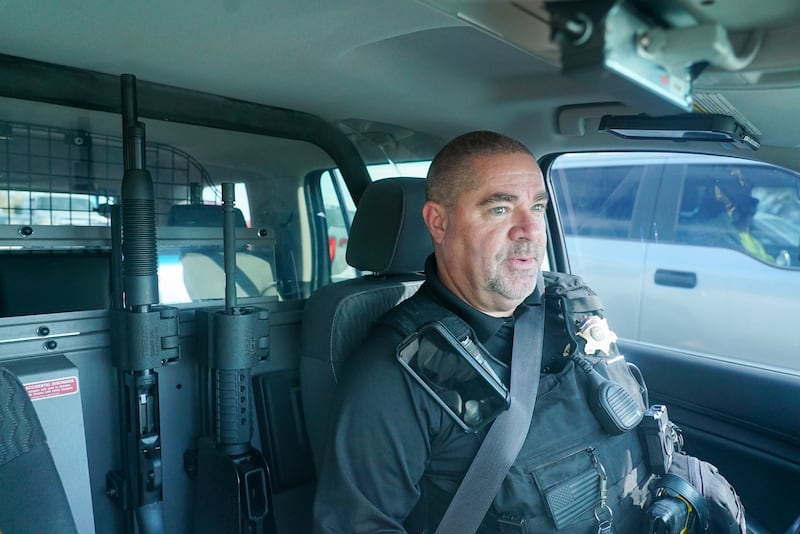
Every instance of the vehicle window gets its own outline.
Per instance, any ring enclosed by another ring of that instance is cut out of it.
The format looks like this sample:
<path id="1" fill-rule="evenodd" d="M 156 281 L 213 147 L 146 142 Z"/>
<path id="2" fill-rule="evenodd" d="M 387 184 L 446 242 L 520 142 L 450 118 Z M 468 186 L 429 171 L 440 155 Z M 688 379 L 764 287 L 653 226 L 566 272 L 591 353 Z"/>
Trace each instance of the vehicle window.
<path id="1" fill-rule="evenodd" d="M 426 178 L 431 161 L 426 159 L 425 161 L 398 163 L 374 164 L 368 165 L 367 169 L 373 181 L 391 177 L 419 177 Z"/>
<path id="2" fill-rule="evenodd" d="M 250 207 L 247 190 L 248 192 L 247 183 L 239 182 L 234 185 L 235 206 L 241 213 L 246 226 L 250 228 L 251 224 Z M 220 205 L 222 202 L 222 187 L 215 185 L 208 185 L 203 188 L 202 195 L 202 202 L 205 204 L 211 204 Z"/>
<path id="3" fill-rule="evenodd" d="M 799 267 L 800 260 L 794 252 L 800 242 L 800 206 L 798 202 L 797 177 L 778 168 L 764 165 L 744 165 L 732 163 L 715 165 L 699 165 L 687 168 L 679 210 L 676 237 L 676 242 L 704 246 L 718 246 L 738 251 L 761 261 L 783 267 Z"/>
<path id="4" fill-rule="evenodd" d="M 800 177 L 795 173 L 778 167 L 726 157 L 689 154 L 637 153 L 611 155 L 598 153 L 559 156 L 549 171 L 564 230 L 571 271 L 584 277 L 603 299 L 610 321 L 619 337 L 661 345 L 707 356 L 755 363 L 774 368 L 800 370 L 800 355 L 786 347 L 797 347 L 796 335 L 782 326 L 780 318 L 793 316 L 800 287 Z"/>
<path id="5" fill-rule="evenodd" d="M 328 246 L 327 252 L 330 263 L 331 281 L 337 281 L 355 277 L 358 273 L 346 263 L 346 251 L 350 228 L 355 211 L 355 205 L 345 186 L 342 176 L 338 169 L 323 172 L 320 181 L 320 188 L 323 202 Z"/>
<path id="6" fill-rule="evenodd" d="M 3 133 L 0 140 L 0 224 L 99 226 L 109 226 L 108 216 L 100 208 L 114 202 L 113 197 L 106 192 L 110 173 L 116 172 L 121 156 L 121 147 L 107 136 L 93 135 L 86 131 L 60 129 L 18 122 L 1 122 Z"/>
<path id="7" fill-rule="evenodd" d="M 623 166 L 611 164 L 607 167 L 599 168 L 582 166 L 580 156 L 562 156 L 552 168 L 551 176 L 556 185 L 556 193 L 559 205 L 565 208 L 561 214 L 565 232 L 572 235 L 625 238 L 630 235 L 634 208 L 642 177 L 643 167 L 639 165 Z"/>
<path id="8" fill-rule="evenodd" d="M 157 231 L 159 303 L 174 304 L 224 298 L 226 278 L 224 274 L 221 183 L 235 183 L 237 297 L 266 297 L 285 301 L 309 296 L 313 282 L 309 261 L 314 237 L 298 215 L 309 210 L 296 191 L 311 168 L 332 168 L 332 160 L 323 150 L 309 143 L 231 131 L 146 119 L 147 133 L 144 160 L 152 180 Z M 17 254 L 14 260 L 21 264 L 24 252 L 34 261 L 33 251 L 72 249 L 70 261 L 79 263 L 80 253 L 111 257 L 111 208 L 119 203 L 124 174 L 123 145 L 119 116 L 91 113 L 97 131 L 70 128 L 85 112 L 41 104 L 59 123 L 50 125 L 35 124 L 16 119 L 0 121 L 0 249 Z M 108 300 L 107 269 L 105 286 L 98 278 L 98 288 Z M 97 307 L 101 299 L 87 299 L 84 310 Z M 345 230 L 341 244 L 343 262 L 347 234 Z"/>

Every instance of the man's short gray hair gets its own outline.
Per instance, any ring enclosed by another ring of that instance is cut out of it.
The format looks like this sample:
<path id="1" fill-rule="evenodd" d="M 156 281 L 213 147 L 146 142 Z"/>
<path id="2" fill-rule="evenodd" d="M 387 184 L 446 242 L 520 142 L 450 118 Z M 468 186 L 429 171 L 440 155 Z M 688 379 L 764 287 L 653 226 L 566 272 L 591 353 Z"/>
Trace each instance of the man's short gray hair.
<path id="1" fill-rule="evenodd" d="M 426 199 L 440 203 L 450 208 L 463 192 L 472 187 L 474 178 L 473 160 L 478 157 L 508 154 L 527 154 L 533 158 L 531 151 L 521 142 L 505 135 L 489 131 L 473 131 L 456 137 L 445 145 L 434 158 L 427 174 Z"/>

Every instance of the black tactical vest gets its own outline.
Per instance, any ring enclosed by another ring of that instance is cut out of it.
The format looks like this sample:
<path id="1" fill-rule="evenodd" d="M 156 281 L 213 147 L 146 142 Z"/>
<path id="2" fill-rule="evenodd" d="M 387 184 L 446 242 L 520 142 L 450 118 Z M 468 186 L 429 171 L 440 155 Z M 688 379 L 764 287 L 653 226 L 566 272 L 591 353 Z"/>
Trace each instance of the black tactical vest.
<path id="1" fill-rule="evenodd" d="M 643 521 L 643 511 L 651 502 L 649 487 L 653 478 L 648 471 L 643 447 L 636 429 L 621 431 L 602 425 L 597 415 L 598 384 L 612 383 L 622 387 L 628 404 L 622 407 L 622 418 L 639 417 L 646 408 L 642 395 L 643 387 L 634 376 L 629 365 L 617 351 L 614 334 L 607 328 L 598 296 L 578 277 L 559 273 L 543 273 L 545 281 L 545 340 L 542 357 L 543 367 L 533 418 L 523 447 L 511 468 L 478 532 L 528 533 L 559 532 L 595 534 L 602 522 L 609 522 L 615 533 L 638 532 Z M 424 324 L 453 314 L 429 299 L 412 298 L 385 315 L 380 321 L 408 336 Z M 597 372 L 591 380 L 586 367 Z M 575 357 L 583 361 L 582 365 L 576 365 Z"/>

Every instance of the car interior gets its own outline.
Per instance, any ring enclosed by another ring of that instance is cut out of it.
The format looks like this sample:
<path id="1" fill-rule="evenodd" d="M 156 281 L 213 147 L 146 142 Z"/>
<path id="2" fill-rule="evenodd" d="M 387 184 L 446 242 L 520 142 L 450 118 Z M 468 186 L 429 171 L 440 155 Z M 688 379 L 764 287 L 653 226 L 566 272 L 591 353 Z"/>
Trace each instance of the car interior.
<path id="1" fill-rule="evenodd" d="M 547 209 L 547 270 L 583 275 L 605 301 L 620 351 L 644 375 L 651 404 L 665 404 L 684 435 L 684 450 L 717 466 L 741 496 L 751 534 L 800 534 L 800 337 L 795 334 L 800 271 L 800 2 L 789 0 L 336 0 L 110 2 L 98 0 L 20 2 L 0 2 L 0 428 L 0 463 L 0 532 L 310 533 L 317 468 L 330 422 L 330 403 L 350 355 L 380 315 L 417 291 L 432 244 L 420 216 L 428 165 L 445 142 L 466 131 L 491 130 L 514 137 L 530 148 L 542 168 L 551 201 Z M 753 232 L 770 255 L 766 260 L 699 237 L 688 225 L 735 166 L 747 174 L 758 209 Z M 20 424 L 32 430 L 25 448 L 18 445 Z"/>

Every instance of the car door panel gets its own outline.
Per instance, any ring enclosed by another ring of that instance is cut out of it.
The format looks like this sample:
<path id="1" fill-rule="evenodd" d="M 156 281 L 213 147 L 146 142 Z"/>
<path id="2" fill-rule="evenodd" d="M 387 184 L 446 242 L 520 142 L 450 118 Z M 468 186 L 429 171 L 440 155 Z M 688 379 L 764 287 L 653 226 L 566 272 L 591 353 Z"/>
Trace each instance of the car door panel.
<path id="1" fill-rule="evenodd" d="M 786 295 L 800 295 L 800 272 L 768 265 L 737 251 L 722 248 L 654 243 L 647 246 L 643 281 L 642 302 L 649 303 L 641 307 L 640 339 L 661 345 L 716 355 L 772 367 L 800 369 L 800 338 L 791 325 L 798 303 Z M 676 275 L 689 281 L 693 276 L 696 280 L 694 287 L 682 287 L 658 282 L 657 277 L 665 271 L 684 274 Z"/>
<path id="2" fill-rule="evenodd" d="M 742 364 L 729 362 L 629 341 L 621 341 L 620 347 L 627 358 L 641 369 L 647 383 L 651 404 L 666 404 L 671 417 L 683 430 L 687 452 L 715 464 L 738 491 L 748 514 L 772 532 L 784 532 L 800 512 L 800 438 L 800 403 L 782 403 L 771 410 L 764 410 L 765 399 L 796 399 L 800 384 L 800 375 L 762 369 Z"/>
<path id="3" fill-rule="evenodd" d="M 573 272 L 580 275 L 602 298 L 607 316 L 614 331 L 621 337 L 635 338 L 639 335 L 640 297 L 645 282 L 642 275 L 645 258 L 646 244 L 638 241 L 618 240 L 610 240 L 572 236 L 566 236 L 567 249 L 571 251 L 571 264 Z M 603 276 L 594 276 L 594 274 L 602 271 Z"/>

